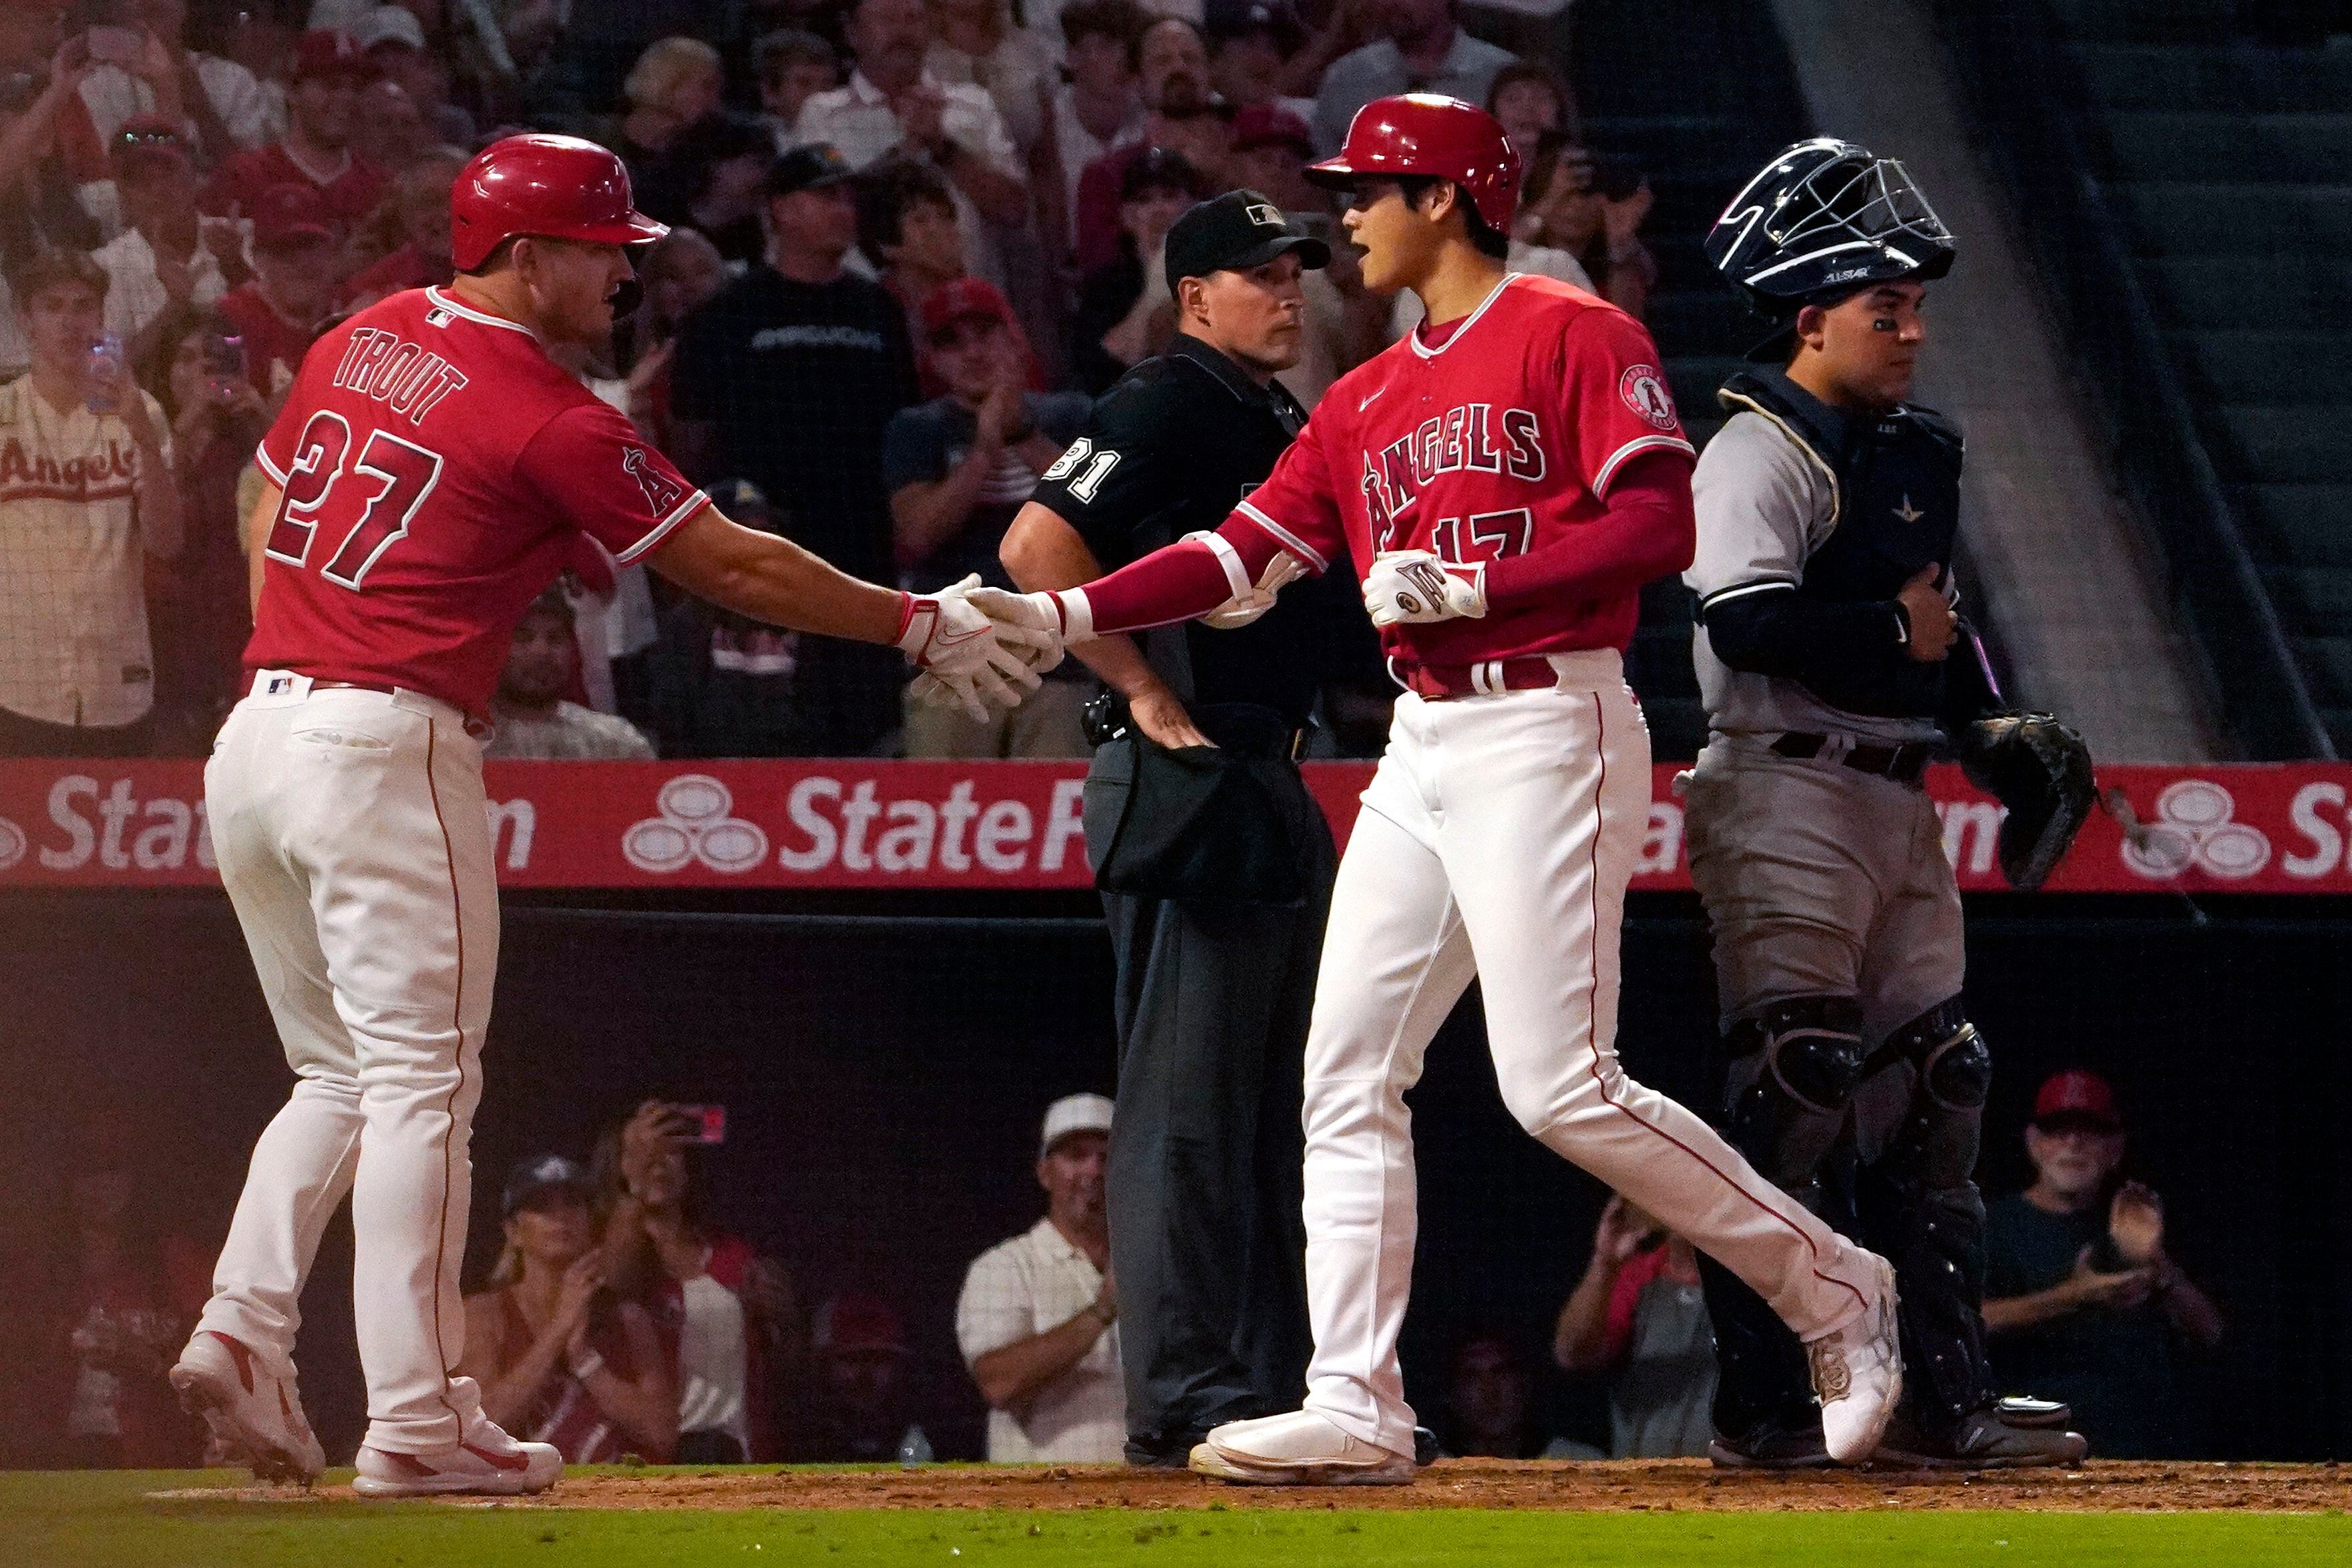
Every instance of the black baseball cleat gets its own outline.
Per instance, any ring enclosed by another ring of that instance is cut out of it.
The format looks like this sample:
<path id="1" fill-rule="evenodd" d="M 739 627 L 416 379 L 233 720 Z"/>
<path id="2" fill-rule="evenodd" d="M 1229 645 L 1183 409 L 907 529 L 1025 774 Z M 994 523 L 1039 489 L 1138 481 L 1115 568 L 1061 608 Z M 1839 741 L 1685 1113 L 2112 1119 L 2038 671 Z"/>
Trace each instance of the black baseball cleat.
<path id="1" fill-rule="evenodd" d="M 1874 1466 L 1933 1469 L 1984 1469 L 2078 1466 L 2087 1454 L 2087 1441 L 2082 1435 L 2055 1426 L 2020 1427 L 2003 1421 L 1997 1405 L 1969 1414 L 1940 1436 L 1929 1437 L 1906 1412 L 1896 1412 L 1872 1461 Z"/>
<path id="2" fill-rule="evenodd" d="M 1826 1468 L 1833 1466 L 1819 1425 L 1803 1427 L 1762 1426 L 1737 1438 L 1719 1436 L 1709 1445 L 1708 1457 L 1715 1467 L 1732 1469 L 1793 1470 Z"/>
<path id="3" fill-rule="evenodd" d="M 2065 1429 L 2073 1427 L 2074 1418 L 2070 1405 L 2027 1395 L 2009 1395 L 1999 1398 L 1993 1406 L 1993 1413 L 2003 1425 L 2021 1430 Z"/>
<path id="4" fill-rule="evenodd" d="M 1424 1426 L 1416 1426 L 1413 1430 L 1413 1461 L 1417 1468 L 1427 1468 L 1440 1457 L 1441 1451 L 1437 1436 L 1433 1430 Z"/>

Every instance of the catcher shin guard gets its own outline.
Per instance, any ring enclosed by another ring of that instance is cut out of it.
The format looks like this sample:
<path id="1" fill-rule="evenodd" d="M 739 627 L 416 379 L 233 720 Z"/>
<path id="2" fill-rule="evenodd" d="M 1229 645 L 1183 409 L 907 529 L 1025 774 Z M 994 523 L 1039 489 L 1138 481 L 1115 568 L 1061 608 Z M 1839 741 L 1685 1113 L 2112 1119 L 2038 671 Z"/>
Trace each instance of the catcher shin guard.
<path id="1" fill-rule="evenodd" d="M 1895 1264 L 1904 1300 L 1902 1327 L 1906 1367 L 1913 1373 L 1908 1406 L 1920 1429 L 1939 1439 L 1995 1397 L 1982 1321 L 1986 1214 L 1972 1175 L 1979 1150 L 1981 1115 L 1991 1080 L 1989 1050 L 1954 997 L 1895 1031 L 1881 1054 L 1899 1058 L 1915 1086 L 1910 1107 L 1880 1161 L 1857 1173 L 1855 1198 L 1864 1232 Z"/>
<path id="2" fill-rule="evenodd" d="M 1774 1003 L 1755 1016 L 1737 1021 L 1726 1031 L 1724 1045 L 1729 1058 L 1726 1102 L 1727 1137 L 1766 1177 L 1819 1213 L 1819 1167 L 1842 1130 L 1864 1063 L 1861 1005 L 1851 997 L 1807 996 Z"/>

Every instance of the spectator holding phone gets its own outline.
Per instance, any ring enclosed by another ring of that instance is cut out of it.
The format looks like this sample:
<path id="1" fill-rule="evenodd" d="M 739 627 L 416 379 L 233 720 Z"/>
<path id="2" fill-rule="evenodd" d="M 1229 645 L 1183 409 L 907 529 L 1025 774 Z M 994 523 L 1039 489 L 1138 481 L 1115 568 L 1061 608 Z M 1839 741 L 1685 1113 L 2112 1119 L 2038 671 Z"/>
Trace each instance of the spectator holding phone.
<path id="1" fill-rule="evenodd" d="M 1657 278 L 1656 262 L 1639 234 L 1654 202 L 1647 183 L 1630 168 L 1607 166 L 1568 132 L 1542 136 L 1529 160 L 1522 211 L 1514 225 L 1514 247 L 1522 242 L 1571 257 L 1591 279 L 1587 287 L 1639 321 L 1644 318 L 1648 295 Z"/>
<path id="2" fill-rule="evenodd" d="M 98 222 L 82 204 L 81 191 L 110 177 L 106 152 L 78 90 L 90 68 L 86 37 L 79 33 L 59 43 L 58 8 L 51 5 L 0 5 L 0 264 L 16 266 L 45 247 L 94 249 L 102 238 Z M 0 372 L 22 373 L 28 353 L 10 312 L 0 318 Z"/>
<path id="3" fill-rule="evenodd" d="M 1984 1316 L 1993 1359 L 2006 1384 L 2068 1403 L 2097 1454 L 2106 1458 L 2185 1458 L 2200 1451 L 2202 1423 L 2181 1377 L 2181 1349 L 2212 1350 L 2226 1332 L 2220 1310 L 2169 1256 L 2162 1202 L 2148 1186 L 2117 1179 L 2126 1139 L 2112 1087 L 2095 1073 L 2072 1069 L 2053 1076 L 2038 1090 L 2024 1144 L 2037 1176 L 2032 1187 L 1987 1206 Z"/>
<path id="4" fill-rule="evenodd" d="M 160 405 L 138 386 L 119 343 L 103 340 L 106 273 L 82 252 L 39 252 L 10 275 L 17 324 L 31 351 L 32 370 L 0 389 L 0 756 L 112 756 L 142 754 L 154 693 L 152 655 L 142 594 L 145 560 L 173 558 L 182 547 L 181 503 L 173 479 L 168 427 Z"/>
<path id="5" fill-rule="evenodd" d="M 208 754 L 218 723 L 241 689 L 241 654 L 250 633 L 246 554 L 239 542 L 238 484 L 268 424 L 268 409 L 247 376 L 243 345 L 231 324 L 216 313 L 174 305 L 157 319 L 139 380 L 160 403 L 170 426 L 186 542 L 175 561 L 150 567 L 146 583 L 156 666 L 157 752 L 197 757 Z"/>
<path id="6" fill-rule="evenodd" d="M 723 1119 L 714 1124 L 699 1109 L 650 1100 L 599 1142 L 595 1165 L 606 1211 L 602 1250 L 607 1282 L 617 1291 L 652 1301 L 662 1330 L 675 1347 L 679 1404 L 676 1459 L 681 1463 L 767 1462 L 779 1457 L 778 1395 L 802 1367 L 804 1331 L 791 1281 L 781 1267 L 709 1220 L 688 1152 L 723 1137 Z"/>
<path id="7" fill-rule="evenodd" d="M 216 163 L 266 144 L 275 128 L 268 99 L 256 75 L 239 63 L 188 47 L 189 0 L 112 0 L 88 12 L 94 23 L 87 35 L 94 65 L 79 89 L 100 137 L 110 138 L 132 117 L 158 113 L 192 133 L 207 163 Z"/>
<path id="8" fill-rule="evenodd" d="M 568 1464 L 611 1463 L 632 1452 L 655 1463 L 667 1460 L 677 1437 L 677 1395 L 655 1324 L 643 1306 L 606 1290 L 604 1257 L 596 1247 L 593 1181 L 579 1163 L 554 1153 L 524 1160 L 509 1173 L 501 1200 L 505 1247 L 485 1290 L 466 1298 L 466 1350 L 457 1371 L 478 1381 L 484 1415 L 517 1436 L 555 1445 Z"/>
<path id="9" fill-rule="evenodd" d="M 1553 1338 L 1553 1360 L 1563 1371 L 1610 1377 L 1611 1458 L 1686 1458 L 1706 1455 L 1713 1435 L 1711 1407 L 1717 1379 L 1714 1344 L 1694 1248 L 1614 1193 L 1600 1215 L 1586 1271 L 1559 1313 Z"/>
<path id="10" fill-rule="evenodd" d="M 254 279 L 223 296 L 217 308 L 236 327 L 246 346 L 250 380 L 274 406 L 291 386 L 305 354 L 327 324 L 343 286 L 342 247 L 324 196 L 307 183 L 288 183 L 261 193 L 252 203 Z"/>

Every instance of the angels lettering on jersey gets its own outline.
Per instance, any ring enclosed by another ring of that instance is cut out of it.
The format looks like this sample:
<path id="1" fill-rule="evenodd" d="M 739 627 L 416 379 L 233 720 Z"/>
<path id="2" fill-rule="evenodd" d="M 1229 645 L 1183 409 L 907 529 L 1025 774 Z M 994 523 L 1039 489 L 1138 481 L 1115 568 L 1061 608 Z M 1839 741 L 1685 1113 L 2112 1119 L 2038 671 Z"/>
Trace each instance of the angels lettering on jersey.
<path id="1" fill-rule="evenodd" d="M 1643 453 L 1664 449 L 1690 457 L 1653 342 L 1640 324 L 1612 306 L 1569 285 L 1514 274 L 1449 331 L 1409 336 L 1334 384 L 1294 446 L 1239 510 L 1317 570 L 1346 552 L 1361 570 L 1376 553 L 1419 548 L 1456 563 L 1493 563 L 1559 547 L 1574 550 L 1581 531 L 1610 513 L 1605 493 L 1621 468 Z M 1389 628 L 1390 652 L 1423 662 L 1451 663 L 1580 647 L 1623 647 L 1639 615 L 1636 595 L 1608 586 L 1584 600 L 1552 599 L 1496 611 L 1482 620 Z"/>

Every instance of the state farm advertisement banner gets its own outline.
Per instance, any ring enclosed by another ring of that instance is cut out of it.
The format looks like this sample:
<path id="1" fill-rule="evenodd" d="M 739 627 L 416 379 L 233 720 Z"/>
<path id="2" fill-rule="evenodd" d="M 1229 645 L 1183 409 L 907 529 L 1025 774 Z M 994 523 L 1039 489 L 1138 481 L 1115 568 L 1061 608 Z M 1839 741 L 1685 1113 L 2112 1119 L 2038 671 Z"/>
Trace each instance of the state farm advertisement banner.
<path id="1" fill-rule="evenodd" d="M 1074 763 L 823 761 L 773 762 L 489 763 L 485 773 L 502 882 L 518 888 L 1083 888 L 1089 884 L 1082 821 L 1084 768 Z M 2046 891 L 2336 892 L 2352 890 L 2352 763 L 2101 768 L 2099 784 L 2116 807 L 2095 815 Z M 197 762 L 0 761 L 0 887 L 196 887 L 217 882 Z M 1927 780 L 1963 889 L 2002 889 L 1994 847 L 2002 809 L 1947 766 Z M 1657 767 L 1636 889 L 1688 888 L 1683 809 L 1669 765 Z M 1344 843 L 1370 764 L 1309 763 L 1309 780 Z"/>

